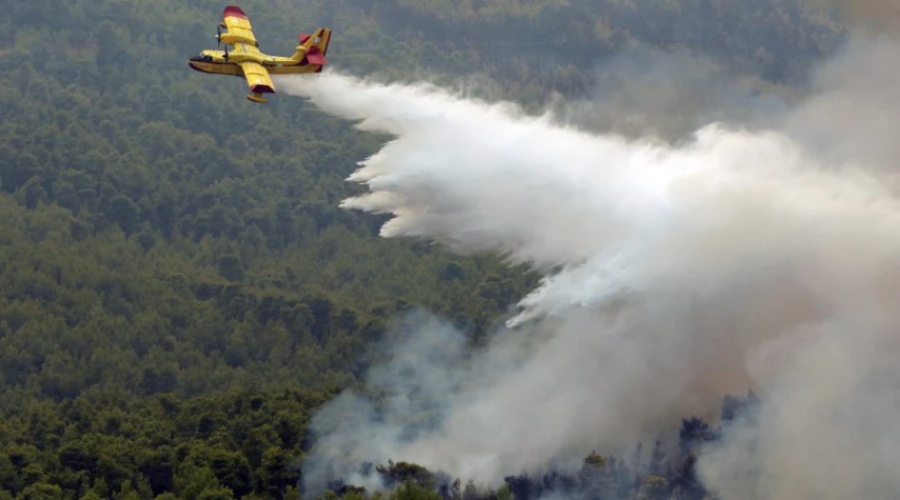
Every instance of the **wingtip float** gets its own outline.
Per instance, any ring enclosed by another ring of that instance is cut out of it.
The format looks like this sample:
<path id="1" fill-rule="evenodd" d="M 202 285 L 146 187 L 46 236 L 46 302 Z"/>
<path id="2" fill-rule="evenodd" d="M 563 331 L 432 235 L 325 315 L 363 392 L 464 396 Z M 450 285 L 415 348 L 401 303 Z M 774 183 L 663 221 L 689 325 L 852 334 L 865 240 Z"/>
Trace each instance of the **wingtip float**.
<path id="1" fill-rule="evenodd" d="M 239 6 L 230 5 L 226 7 L 223 13 L 223 21 L 218 25 L 216 37 L 218 47 L 224 46 L 224 50 L 204 50 L 199 55 L 190 59 L 189 64 L 192 69 L 206 73 L 244 77 L 250 89 L 249 100 L 259 103 L 266 103 L 265 94 L 275 93 L 275 87 L 270 75 L 277 74 L 296 74 L 319 73 L 327 63 L 326 56 L 332 33 L 330 29 L 320 28 L 312 34 L 299 34 L 299 43 L 293 55 L 289 57 L 267 55 L 261 52 L 248 17 Z"/>

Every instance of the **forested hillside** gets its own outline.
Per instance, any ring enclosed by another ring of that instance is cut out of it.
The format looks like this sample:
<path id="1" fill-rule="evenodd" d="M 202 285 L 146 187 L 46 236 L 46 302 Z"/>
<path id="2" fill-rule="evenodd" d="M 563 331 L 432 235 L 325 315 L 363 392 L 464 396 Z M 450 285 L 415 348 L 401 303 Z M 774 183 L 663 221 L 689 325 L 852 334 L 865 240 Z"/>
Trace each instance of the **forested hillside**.
<path id="1" fill-rule="evenodd" d="M 422 242 L 378 239 L 382 218 L 338 209 L 339 201 L 360 189 L 343 181 L 383 140 L 316 112 L 300 100 L 280 93 L 265 107 L 246 102 L 244 81 L 190 72 L 186 58 L 216 45 L 213 36 L 224 5 L 210 0 L 39 0 L 7 2 L 0 18 L 0 380 L 0 499 L 101 498 L 294 498 L 309 414 L 339 389 L 357 383 L 392 320 L 411 308 L 421 307 L 455 322 L 478 344 L 536 277 L 506 266 L 495 256 L 456 256 Z M 576 96 L 590 87 L 597 62 L 635 44 L 704 51 L 728 68 L 783 82 L 835 46 L 842 32 L 828 20 L 805 14 L 794 0 L 605 2 L 560 1 L 248 0 L 241 5 L 250 16 L 264 52 L 291 53 L 298 33 L 329 25 L 336 31 L 328 60 L 346 72 L 411 79 L 420 74 L 449 80 L 473 75 L 488 76 L 510 98 L 539 104 L 551 91 Z"/>

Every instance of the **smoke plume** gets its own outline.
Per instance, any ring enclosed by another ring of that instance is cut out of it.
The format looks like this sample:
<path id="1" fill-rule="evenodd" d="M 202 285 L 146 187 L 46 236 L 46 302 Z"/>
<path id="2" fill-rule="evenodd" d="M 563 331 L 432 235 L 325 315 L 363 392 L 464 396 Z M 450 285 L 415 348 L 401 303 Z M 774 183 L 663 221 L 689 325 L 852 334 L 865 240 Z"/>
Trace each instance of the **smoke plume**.
<path id="1" fill-rule="evenodd" d="M 845 15 L 851 25 L 855 30 L 873 32 L 890 32 L 900 27 L 900 4 L 894 0 L 805 0 L 809 3 L 818 8 L 828 7 L 837 9 Z"/>
<path id="2" fill-rule="evenodd" d="M 669 142 L 687 141 L 700 128 L 713 122 L 757 126 L 785 113 L 788 105 L 785 97 L 772 92 L 763 92 L 766 86 L 756 79 L 736 76 L 717 64 L 683 50 L 667 51 L 650 47 L 638 46 L 629 48 L 610 60 L 598 64 L 594 85 L 586 98 L 568 101 L 553 100 L 550 107 L 552 113 L 560 122 L 574 125 L 584 130 L 602 133 L 617 133 L 632 138 L 656 138 Z"/>
<path id="3" fill-rule="evenodd" d="M 754 418 L 728 425 L 721 441 L 702 454 L 700 468 L 706 486 L 724 499 L 800 499 L 893 498 L 900 486 L 893 468 L 900 456 L 900 366 L 895 362 L 900 346 L 900 204 L 890 179 L 899 158 L 899 129 L 871 127 L 896 120 L 897 45 L 881 40 L 852 46 L 820 71 L 815 94 L 798 107 L 753 130 L 708 123 L 680 145 L 584 131 L 558 124 L 548 116 L 528 116 L 513 104 L 478 102 L 426 84 L 380 84 L 329 72 L 310 78 L 277 80 L 280 89 L 308 98 L 325 112 L 358 122 L 358 128 L 395 136 L 349 179 L 369 186 L 369 194 L 342 202 L 346 208 L 394 215 L 382 228 L 383 237 L 414 237 L 437 241 L 458 252 L 493 252 L 547 273 L 539 287 L 522 300 L 519 311 L 482 352 L 467 353 L 461 333 L 428 317 L 412 318 L 398 341 L 394 359 L 369 374 L 368 389 L 383 399 L 347 392 L 330 404 L 312 422 L 320 438 L 303 470 L 307 488 L 318 492 L 333 477 L 351 478 L 362 461 L 406 460 L 485 484 L 496 484 L 506 475 L 565 465 L 595 449 L 610 453 L 665 430 L 680 417 L 713 415 L 722 395 L 757 389 L 764 404 Z"/>

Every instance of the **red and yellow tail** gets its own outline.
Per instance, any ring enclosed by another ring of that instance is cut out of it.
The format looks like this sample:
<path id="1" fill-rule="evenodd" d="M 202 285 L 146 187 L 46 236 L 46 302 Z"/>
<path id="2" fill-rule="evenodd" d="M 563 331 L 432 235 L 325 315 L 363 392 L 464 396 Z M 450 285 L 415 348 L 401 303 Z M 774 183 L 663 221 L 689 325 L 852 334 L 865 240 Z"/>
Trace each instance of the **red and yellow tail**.
<path id="1" fill-rule="evenodd" d="M 324 66 L 327 64 L 326 55 L 331 38 L 332 30 L 325 28 L 320 28 L 313 35 L 305 34 L 300 34 L 299 37 L 300 44 L 291 59 L 300 61 L 303 65 L 308 64 L 313 65 Z"/>

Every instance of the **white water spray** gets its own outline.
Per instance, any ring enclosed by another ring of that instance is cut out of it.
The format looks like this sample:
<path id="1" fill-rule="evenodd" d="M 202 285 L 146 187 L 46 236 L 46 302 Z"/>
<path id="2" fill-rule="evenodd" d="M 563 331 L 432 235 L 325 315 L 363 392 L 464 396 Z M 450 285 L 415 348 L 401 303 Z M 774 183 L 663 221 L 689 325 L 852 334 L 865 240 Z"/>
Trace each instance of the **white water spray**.
<path id="1" fill-rule="evenodd" d="M 545 117 L 528 117 L 513 105 L 478 102 L 426 85 L 376 84 L 331 72 L 311 79 L 278 79 L 278 88 L 306 97 L 327 113 L 359 122 L 360 129 L 393 134 L 396 138 L 364 163 L 350 180 L 367 184 L 370 194 L 343 202 L 342 207 L 395 215 L 381 230 L 384 237 L 417 237 L 438 241 L 458 250 L 495 252 L 542 270 L 554 269 L 522 303 L 522 312 L 509 323 L 521 328 L 504 332 L 473 359 L 464 359 L 457 348 L 459 335 L 425 321 L 396 362 L 416 371 L 416 393 L 441 402 L 422 431 L 406 436 L 410 414 L 421 410 L 407 393 L 406 371 L 384 366 L 372 376 L 372 385 L 400 393 L 376 419 L 368 402 L 348 392 L 322 412 L 314 426 L 325 432 L 304 475 L 313 489 L 332 473 L 349 476 L 356 461 L 408 460 L 467 479 L 495 485 L 502 477 L 579 459 L 594 449 L 619 450 L 692 414 L 709 415 L 724 394 L 758 388 L 766 404 L 757 423 L 734 427 L 700 465 L 707 486 L 727 498 L 885 498 L 900 487 L 890 468 L 900 449 L 900 424 L 886 415 L 900 411 L 900 390 L 884 380 L 900 380 L 895 360 L 900 341 L 900 203 L 884 181 L 900 131 L 877 139 L 848 141 L 855 131 L 817 123 L 816 137 L 840 136 L 848 143 L 883 149 L 878 166 L 856 161 L 847 154 L 820 154 L 811 136 L 796 141 L 791 131 L 802 130 L 802 112 L 789 118 L 784 129 L 750 133 L 714 125 L 701 129 L 690 144 L 677 147 L 589 133 L 555 125 Z M 830 90 L 845 98 L 856 88 L 838 79 Z M 845 450 L 871 457 L 854 462 Z M 888 44 L 881 54 L 897 55 L 896 46 Z M 883 113 L 897 109 L 897 103 L 884 102 Z M 866 98 L 879 99 L 870 86 Z M 812 98 L 803 113 L 818 105 Z"/>

